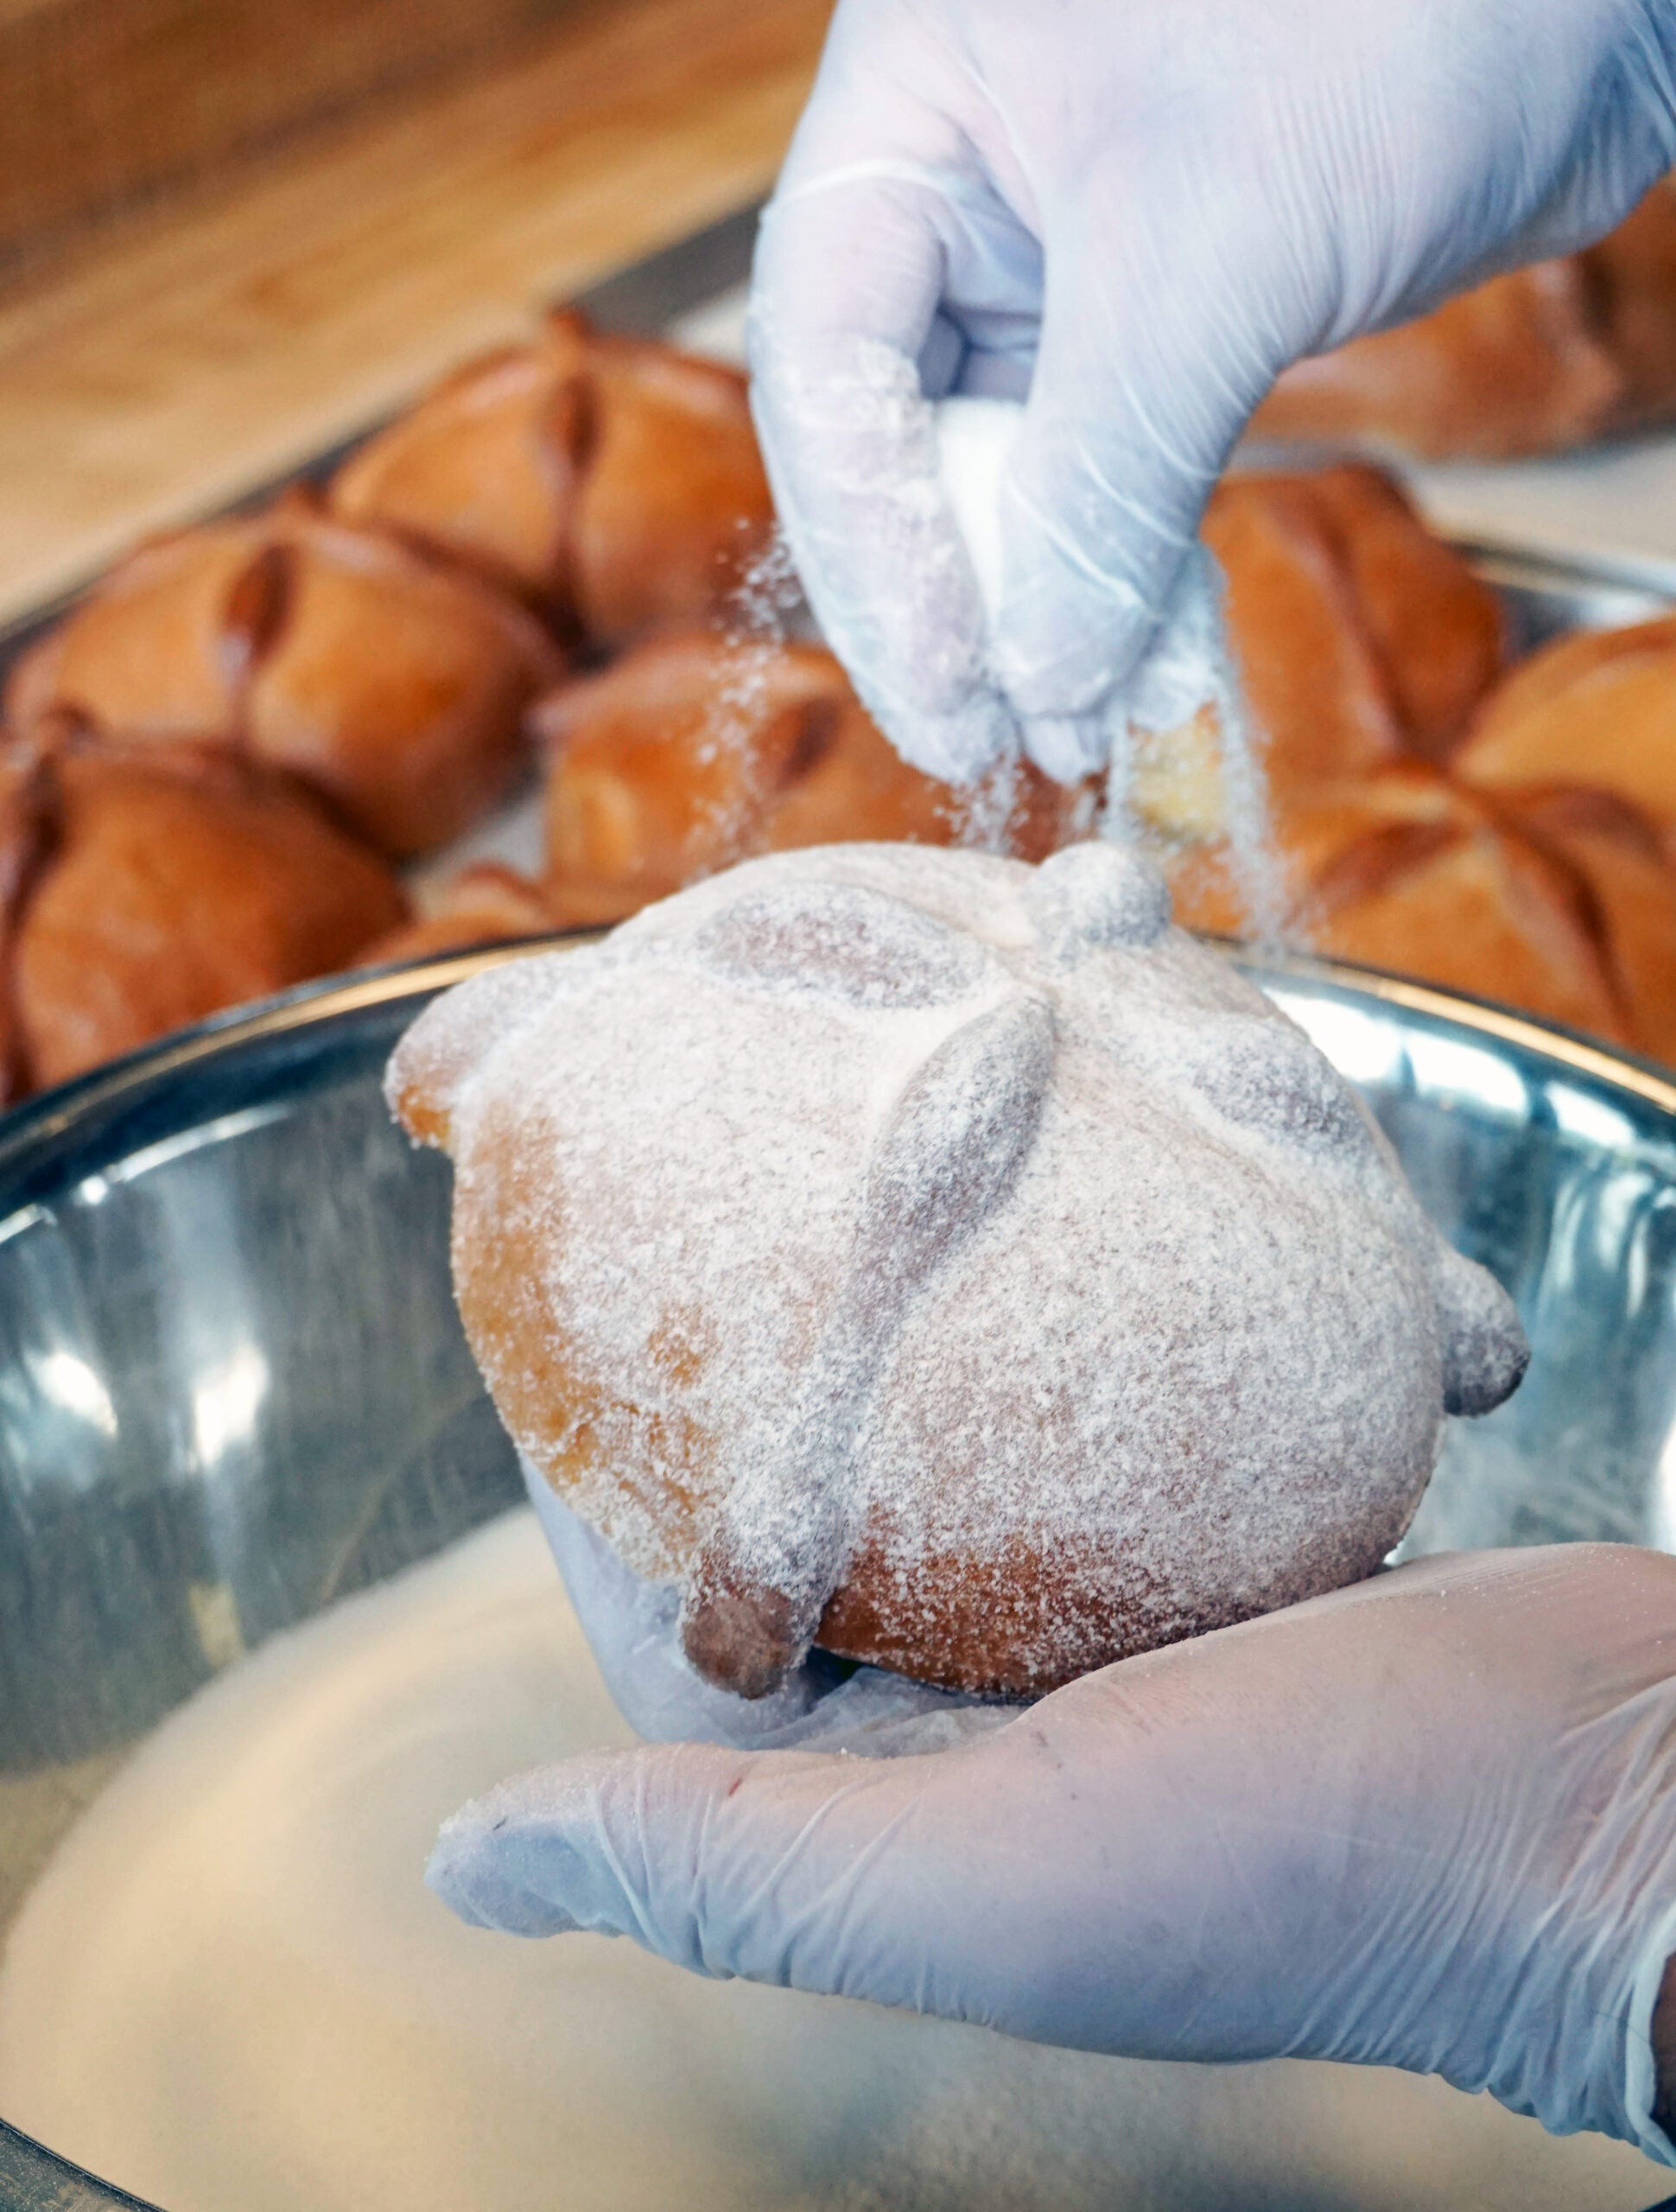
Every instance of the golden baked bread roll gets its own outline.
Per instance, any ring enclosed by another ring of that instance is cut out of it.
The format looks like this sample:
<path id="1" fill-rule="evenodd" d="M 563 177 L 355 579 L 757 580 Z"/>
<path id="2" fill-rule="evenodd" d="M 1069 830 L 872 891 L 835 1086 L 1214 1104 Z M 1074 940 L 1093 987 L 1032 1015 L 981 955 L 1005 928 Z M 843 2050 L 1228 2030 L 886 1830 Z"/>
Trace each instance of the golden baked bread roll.
<path id="1" fill-rule="evenodd" d="M 689 629 L 645 642 L 601 673 L 568 684 L 536 707 L 531 726 L 547 753 L 547 900 L 556 916 L 572 924 L 615 921 L 694 880 L 753 854 L 857 839 L 949 844 L 972 832 L 974 807 L 997 811 L 1008 850 L 1038 859 L 1065 841 L 1089 801 L 1062 791 L 1027 765 L 1013 770 L 1011 796 L 961 794 L 905 764 L 864 711 L 835 656 L 813 644 L 733 643 L 714 630 Z"/>
<path id="2" fill-rule="evenodd" d="M 1432 536 L 1401 489 L 1384 473 L 1361 463 L 1305 473 L 1234 474 L 1216 491 L 1203 529 L 1228 576 L 1229 636 L 1271 780 L 1277 789 L 1374 772 L 1412 755 L 1442 756 L 1501 672 L 1507 656 L 1507 621 L 1501 601 L 1456 552 Z"/>
<path id="3" fill-rule="evenodd" d="M 1502 794 L 1498 810 L 1525 836 L 1569 867 L 1583 888 L 1582 912 L 1602 950 L 1622 1014 L 1622 1035 L 1638 1051 L 1676 1066 L 1676 874 L 1657 830 L 1643 814 L 1602 790 L 1559 786 Z"/>
<path id="4" fill-rule="evenodd" d="M 1588 275 L 1579 262 L 1563 258 L 1510 272 L 1452 300 L 1424 318 L 1299 363 L 1284 375 L 1253 418 L 1252 435 L 1282 442 L 1350 442 L 1424 461 L 1499 461 L 1587 445 L 1611 429 L 1628 397 L 1628 382 L 1597 325 Z"/>
<path id="5" fill-rule="evenodd" d="M 182 741 L 218 745 L 295 772 L 327 798 L 351 826 L 395 857 L 422 853 L 460 832 L 505 792 L 526 757 L 520 721 L 526 702 L 559 671 L 559 654 L 530 615 L 472 576 L 422 558 L 386 536 L 333 522 L 298 495 L 257 516 L 231 518 L 151 543 L 120 564 L 16 666 L 6 695 L 8 718 L 23 734 L 67 720 L 102 738 L 161 746 Z"/>
<path id="6" fill-rule="evenodd" d="M 1620 229 L 1591 250 L 1501 276 L 1420 319 L 1299 364 L 1285 374 L 1254 419 L 1254 435 L 1279 441 L 1362 443 L 1425 460 L 1501 460 L 1564 450 L 1670 418 L 1676 407 L 1676 188 L 1666 180 Z"/>
<path id="7" fill-rule="evenodd" d="M 1265 772 L 1270 831 L 1285 858 L 1288 813 L 1301 805 L 1355 792 L 1366 779 L 1447 752 L 1506 664 L 1508 622 L 1498 595 L 1430 532 L 1400 488 L 1383 472 L 1358 462 L 1310 472 L 1237 473 L 1216 489 L 1206 516 L 1205 535 L 1227 575 L 1228 631 Z M 1174 791 L 1160 804 L 1150 762 L 1142 761 L 1142 815 L 1165 832 L 1172 879 L 1191 926 L 1232 935 L 1249 935 L 1256 922 L 1222 829 L 1226 810 Z"/>
<path id="8" fill-rule="evenodd" d="M 1278 811 L 1278 840 L 1286 877 L 1288 938 L 1308 950 L 1495 1001 L 1676 1064 L 1676 877 L 1655 830 L 1642 815 L 1607 793 L 1573 785 L 1509 791 L 1490 802 L 1419 762 L 1336 787 L 1322 785 Z M 1178 918 L 1188 926 L 1228 936 L 1243 933 L 1244 913 L 1213 853 L 1180 856 L 1171 875 Z"/>
<path id="9" fill-rule="evenodd" d="M 1290 810 L 1281 832 L 1289 869 L 1294 932 L 1318 951 L 1499 1001 L 1620 1042 L 1629 1042 L 1610 967 L 1577 878 L 1557 857 L 1520 836 L 1508 823 L 1429 769 L 1415 764 Z"/>
<path id="10" fill-rule="evenodd" d="M 1232 478 L 1216 495 L 1206 527 L 1228 572 L 1230 631 L 1256 716 L 1268 735 L 1269 804 L 1287 937 L 1303 947 L 1504 1002 L 1664 1058 L 1676 1058 L 1676 618 L 1560 640 L 1504 673 L 1504 619 L 1495 594 L 1430 534 L 1390 481 L 1363 467 Z M 1174 853 L 1170 868 L 1179 916 L 1192 927 L 1228 935 L 1248 935 L 1253 919 L 1223 848 L 1209 839 Z"/>
<path id="11" fill-rule="evenodd" d="M 489 944 L 550 934 L 555 924 L 540 885 L 498 863 L 479 863 L 460 871 L 426 902 L 422 913 L 362 949 L 357 964 L 370 967 L 424 960 Z"/>
<path id="12" fill-rule="evenodd" d="M 1445 752 L 1505 663 L 1507 622 L 1500 599 L 1452 550 L 1433 537 L 1401 489 L 1383 471 L 1356 462 L 1311 472 L 1241 472 L 1226 478 L 1211 496 L 1203 530 L 1227 577 L 1228 632 L 1267 788 L 1277 796 Z M 1208 708 L 1190 726 L 1138 743 L 1128 787 L 1128 801 L 1142 825 L 1178 854 L 1222 839 L 1240 804 L 1229 789 L 1219 716 Z"/>
<path id="13" fill-rule="evenodd" d="M 1270 782 L 1282 785 L 1371 772 L 1402 757 L 1402 734 L 1392 697 L 1362 613 L 1343 543 L 1308 476 L 1232 478 L 1213 495 L 1203 532 L 1227 575 L 1230 642 Z"/>
<path id="14" fill-rule="evenodd" d="M 740 372 L 654 341 L 598 334 L 575 311 L 553 315 L 536 343 L 498 353 L 460 370 L 345 462 L 331 491 L 335 511 L 351 520 L 381 523 L 474 566 L 600 645 L 614 645 L 652 625 L 699 617 L 723 604 L 768 539 L 773 512 Z"/>
<path id="15" fill-rule="evenodd" d="M 404 915 L 405 896 L 384 861 L 333 823 L 314 800 L 284 777 L 258 764 L 187 745 L 136 748 L 15 742 L 0 759 L 0 1003 L 3 1007 L 5 1099 L 54 1084 L 205 1016 L 340 969 Z"/>
<path id="16" fill-rule="evenodd" d="M 1622 1033 L 1642 1052 L 1676 1065 L 1676 616 L 1615 630 L 1578 633 L 1549 644 L 1515 669 L 1486 701 L 1450 763 L 1457 782 L 1493 801 L 1501 816 L 1567 863 L 1578 878 L 1625 1012 Z"/>
<path id="17" fill-rule="evenodd" d="M 1486 702 L 1451 764 L 1461 780 L 1501 793 L 1532 785 L 1581 785 L 1604 791 L 1636 808 L 1655 824 L 1676 857 L 1676 615 L 1625 628 L 1565 637 L 1540 650 L 1516 669 Z"/>
<path id="18" fill-rule="evenodd" d="M 599 946 L 511 963 L 436 1001 L 397 1048 L 387 1090 L 408 1131 L 454 1157 L 454 1282 L 469 1342 L 535 1484 L 549 1484 L 643 1576 L 681 1587 L 685 1651 L 706 1678 L 748 1697 L 768 1694 L 810 1644 L 955 1688 L 1030 1695 L 1114 1660 L 1371 1573 L 1403 1532 L 1437 1459 L 1444 1410 L 1483 1413 L 1514 1388 L 1527 1354 L 1505 1294 L 1438 1239 L 1329 1064 L 1226 963 L 1170 926 L 1162 883 L 1116 847 L 1092 842 L 1032 868 L 991 856 L 904 846 L 834 848 L 752 861 L 648 911 Z"/>
<path id="19" fill-rule="evenodd" d="M 1405 491 L 1387 473 L 1365 464 L 1343 464 L 1319 469 L 1309 480 L 1336 543 L 1342 569 L 1350 585 L 1357 619 L 1377 664 L 1407 751 L 1434 760 L 1446 756 L 1477 707 L 1505 672 L 1509 654 L 1508 619 L 1501 596 L 1457 550 L 1433 534 Z"/>

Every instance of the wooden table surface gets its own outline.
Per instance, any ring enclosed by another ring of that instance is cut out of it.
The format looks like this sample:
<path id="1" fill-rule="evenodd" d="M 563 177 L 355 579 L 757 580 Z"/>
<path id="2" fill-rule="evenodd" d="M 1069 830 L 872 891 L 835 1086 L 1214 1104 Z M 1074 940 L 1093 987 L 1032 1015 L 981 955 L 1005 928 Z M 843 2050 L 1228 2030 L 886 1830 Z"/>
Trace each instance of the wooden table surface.
<path id="1" fill-rule="evenodd" d="M 274 159 L 236 184 L 111 232 L 50 272 L 0 296 L 0 621 L 80 582 L 142 534 L 204 511 L 293 466 L 397 404 L 464 354 L 526 327 L 534 303 L 577 289 L 760 195 L 770 185 L 812 75 L 831 0 L 577 0 L 561 22 L 505 67 Z"/>

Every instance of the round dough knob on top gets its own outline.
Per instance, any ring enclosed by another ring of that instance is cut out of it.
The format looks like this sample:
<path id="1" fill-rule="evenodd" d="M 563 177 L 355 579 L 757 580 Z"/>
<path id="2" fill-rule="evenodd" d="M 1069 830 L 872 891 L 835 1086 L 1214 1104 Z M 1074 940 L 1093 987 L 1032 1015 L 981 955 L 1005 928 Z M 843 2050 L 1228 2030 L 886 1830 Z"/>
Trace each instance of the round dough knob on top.
<path id="1" fill-rule="evenodd" d="M 389 1096 L 409 1132 L 453 1155 L 454 1283 L 471 1346 L 527 1467 L 602 1534 L 638 1575 L 681 1586 L 683 1647 L 700 1674 L 747 1697 L 766 1694 L 812 1645 L 954 1688 L 1034 1695 L 1112 1660 L 1339 1586 L 1373 1572 L 1406 1530 L 1438 1457 L 1445 1412 L 1487 1412 L 1515 1388 L 1528 1355 L 1511 1302 L 1432 1228 L 1349 1089 L 1303 1034 L 1222 957 L 1171 925 L 1164 887 L 1140 861 L 1110 844 L 1083 844 L 1040 866 L 905 845 L 830 848 L 757 860 L 645 911 L 601 943 L 498 967 L 437 1001 L 393 1057 Z"/>

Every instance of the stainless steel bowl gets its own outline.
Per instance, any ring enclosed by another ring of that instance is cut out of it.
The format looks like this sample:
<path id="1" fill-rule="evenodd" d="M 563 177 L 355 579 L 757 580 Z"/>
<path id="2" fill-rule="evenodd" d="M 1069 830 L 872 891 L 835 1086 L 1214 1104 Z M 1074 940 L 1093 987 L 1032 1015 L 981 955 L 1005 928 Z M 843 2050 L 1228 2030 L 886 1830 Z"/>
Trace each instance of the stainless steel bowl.
<path id="1" fill-rule="evenodd" d="M 521 1495 L 514 1461 L 467 1351 L 448 1289 L 447 1163 L 409 1147 L 384 1112 L 379 1077 L 395 1038 L 435 991 L 508 956 L 503 950 L 304 993 L 192 1033 L 37 1103 L 0 1124 L 0 1929 L 62 1832 L 130 1745 L 215 1672 L 283 1628 L 444 1545 Z M 1602 1536 L 1676 1548 L 1676 1085 L 1656 1070 L 1499 1010 L 1348 969 L 1292 961 L 1253 971 L 1372 1101 L 1424 1202 L 1444 1230 L 1514 1290 L 1535 1348 L 1527 1383 L 1501 1414 L 1457 1431 L 1410 1543 L 1416 1548 Z M 10 2132 L 0 2132 L 0 2212 L 130 2202 Z"/>

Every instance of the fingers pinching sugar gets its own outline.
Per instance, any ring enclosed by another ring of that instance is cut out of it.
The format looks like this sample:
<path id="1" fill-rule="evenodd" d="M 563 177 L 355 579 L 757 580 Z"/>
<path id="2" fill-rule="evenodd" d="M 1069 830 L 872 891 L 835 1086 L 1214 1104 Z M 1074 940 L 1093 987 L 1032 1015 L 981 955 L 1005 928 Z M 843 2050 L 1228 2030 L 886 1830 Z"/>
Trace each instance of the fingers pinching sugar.
<path id="1" fill-rule="evenodd" d="M 941 488 L 934 411 L 922 391 L 916 353 L 935 296 L 941 257 L 915 189 L 888 180 L 778 202 L 765 216 L 759 245 L 751 335 L 753 406 L 780 519 L 821 629 L 848 668 L 864 702 L 904 757 L 927 774 L 967 785 L 1018 747 L 1012 716 L 987 671 L 985 613 L 972 563 Z M 850 327 L 836 330 L 821 283 L 854 272 L 860 237 L 877 245 L 877 258 L 853 277 Z"/>

